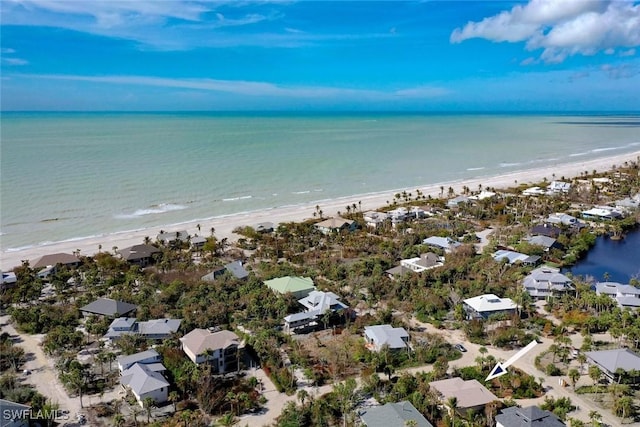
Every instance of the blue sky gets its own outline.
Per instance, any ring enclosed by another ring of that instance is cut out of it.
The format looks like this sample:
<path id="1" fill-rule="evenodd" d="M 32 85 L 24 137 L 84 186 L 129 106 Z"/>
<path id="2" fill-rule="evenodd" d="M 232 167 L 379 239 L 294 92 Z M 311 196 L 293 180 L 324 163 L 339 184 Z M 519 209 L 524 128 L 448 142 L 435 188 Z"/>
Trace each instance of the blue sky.
<path id="1" fill-rule="evenodd" d="M 36 0 L 2 0 L 1 7 L 1 110 L 123 110 L 128 111 L 175 110 L 414 110 L 427 111 L 640 110 L 640 1 L 534 0 L 520 2 L 498 1 L 376 1 L 320 1 Z"/>

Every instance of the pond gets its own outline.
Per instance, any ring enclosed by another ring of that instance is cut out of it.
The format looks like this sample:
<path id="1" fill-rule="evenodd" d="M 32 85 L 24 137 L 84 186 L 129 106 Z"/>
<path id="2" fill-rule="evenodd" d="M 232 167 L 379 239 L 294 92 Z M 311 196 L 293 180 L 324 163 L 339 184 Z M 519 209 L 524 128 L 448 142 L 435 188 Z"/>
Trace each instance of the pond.
<path id="1" fill-rule="evenodd" d="M 597 281 L 605 281 L 605 274 L 609 275 L 607 280 L 628 284 L 631 278 L 635 278 L 640 279 L 640 229 L 630 233 L 628 233 L 623 240 L 613 240 L 605 236 L 598 237 L 595 245 L 589 252 L 586 257 L 577 262 L 575 265 L 568 269 L 574 276 L 591 276 Z"/>

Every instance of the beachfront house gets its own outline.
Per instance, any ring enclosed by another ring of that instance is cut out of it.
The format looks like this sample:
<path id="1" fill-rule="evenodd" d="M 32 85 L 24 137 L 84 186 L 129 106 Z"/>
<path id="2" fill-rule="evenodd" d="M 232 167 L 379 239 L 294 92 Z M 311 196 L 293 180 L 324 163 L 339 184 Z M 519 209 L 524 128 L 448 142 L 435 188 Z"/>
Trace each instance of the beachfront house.
<path id="1" fill-rule="evenodd" d="M 536 406 L 531 406 L 523 408 L 513 406 L 501 410 L 500 414 L 495 417 L 496 427 L 562 427 L 567 426 L 556 415 L 549 411 L 543 410 Z"/>
<path id="2" fill-rule="evenodd" d="M 79 258 L 75 255 L 63 253 L 57 253 L 45 255 L 31 262 L 30 265 L 34 270 L 38 271 L 38 277 L 44 279 L 56 273 L 58 267 L 74 268 L 79 266 L 81 262 Z"/>
<path id="3" fill-rule="evenodd" d="M 492 256 L 495 261 L 500 262 L 505 261 L 510 264 L 521 263 L 525 265 L 536 265 L 540 261 L 541 257 L 536 255 L 529 255 L 509 250 L 497 250 Z"/>
<path id="4" fill-rule="evenodd" d="M 496 196 L 495 192 L 488 191 L 486 190 L 482 190 L 477 194 L 470 196 L 469 195 L 469 200 L 478 201 L 489 199 L 490 199 Z"/>
<path id="5" fill-rule="evenodd" d="M 476 412 L 483 411 L 487 404 L 498 400 L 498 398 L 479 382 L 475 379 L 465 381 L 459 377 L 430 382 L 429 387 L 434 390 L 440 401 L 443 405 L 447 405 L 449 398 L 456 398 L 456 406 L 455 410 L 459 415 L 464 417 L 470 412 Z"/>
<path id="6" fill-rule="evenodd" d="M 80 310 L 84 317 L 93 316 L 113 317 L 128 316 L 134 314 L 137 309 L 136 305 L 122 301 L 106 298 L 100 298 L 80 308 Z"/>
<path id="7" fill-rule="evenodd" d="M 469 197 L 468 197 L 464 195 L 459 195 L 447 201 L 447 206 L 450 208 L 456 208 L 460 207 L 460 205 L 469 203 L 470 201 Z"/>
<path id="8" fill-rule="evenodd" d="M 524 278 L 523 285 L 526 292 L 535 300 L 542 300 L 554 295 L 566 293 L 575 289 L 570 278 L 559 272 L 559 269 L 546 266 L 543 266 L 530 272 L 528 276 Z"/>
<path id="9" fill-rule="evenodd" d="M 209 363 L 214 373 L 223 373 L 237 369 L 239 361 L 240 349 L 241 342 L 239 337 L 234 333 L 227 330 L 223 330 L 215 332 L 208 330 L 196 328 L 187 334 L 180 339 L 182 349 L 189 358 L 196 364 Z"/>
<path id="10" fill-rule="evenodd" d="M 530 187 L 522 191 L 522 195 L 527 196 L 537 196 L 546 195 L 547 191 L 543 188 L 536 186 L 532 187 Z"/>
<path id="11" fill-rule="evenodd" d="M 274 223 L 270 222 L 262 222 L 255 224 L 253 227 L 256 232 L 261 233 L 272 233 L 275 229 L 276 227 Z"/>
<path id="12" fill-rule="evenodd" d="M 140 267 L 144 267 L 154 262 L 156 256 L 161 253 L 161 250 L 154 246 L 146 244 L 141 244 L 135 245 L 116 251 L 121 257 L 121 258 L 129 263 L 139 265 Z"/>
<path id="13" fill-rule="evenodd" d="M 640 308 L 640 289 L 630 285 L 626 285 L 615 282 L 600 282 L 596 284 L 596 295 L 607 295 L 616 301 L 619 307 L 623 309 L 625 308 L 636 309 Z"/>
<path id="14" fill-rule="evenodd" d="M 316 288 L 312 279 L 308 277 L 287 276 L 264 281 L 266 286 L 276 293 L 283 295 L 291 292 L 297 300 L 306 297 L 311 292 L 315 290 Z"/>
<path id="15" fill-rule="evenodd" d="M 228 272 L 232 276 L 237 279 L 241 280 L 246 279 L 249 275 L 248 271 L 244 267 L 241 261 L 236 261 L 229 263 L 222 267 L 217 267 L 211 272 L 206 275 L 202 276 L 201 280 L 207 282 L 213 282 L 219 277 Z"/>
<path id="16" fill-rule="evenodd" d="M 194 250 L 202 250 L 208 239 L 202 236 L 195 236 L 190 239 L 191 248 Z"/>
<path id="17" fill-rule="evenodd" d="M 156 404 L 165 403 L 168 399 L 168 391 L 170 384 L 161 373 L 167 369 L 161 363 L 147 364 L 135 363 L 129 368 L 122 372 L 120 381 L 123 388 L 130 390 L 135 397 L 139 405 L 144 408 L 146 399 L 150 399 Z"/>
<path id="18" fill-rule="evenodd" d="M 379 352 L 385 347 L 389 348 L 389 350 L 410 350 L 410 337 L 408 333 L 404 328 L 400 327 L 395 328 L 388 324 L 381 325 L 367 326 L 364 329 L 364 335 L 367 348 L 372 351 Z"/>
<path id="19" fill-rule="evenodd" d="M 331 314 L 340 312 L 350 307 L 340 301 L 339 296 L 334 293 L 314 290 L 310 292 L 308 296 L 302 298 L 298 301 L 306 310 L 284 317 L 284 327 L 285 331 L 292 332 L 304 328 L 317 325 L 328 311 Z"/>
<path id="20" fill-rule="evenodd" d="M 368 211 L 363 214 L 363 219 L 367 227 L 375 229 L 381 227 L 388 218 L 388 214 L 386 212 Z"/>
<path id="21" fill-rule="evenodd" d="M 15 273 L 13 272 L 4 272 L 0 270 L 0 290 L 7 289 L 15 286 L 17 282 L 17 278 Z"/>
<path id="22" fill-rule="evenodd" d="M 569 192 L 571 188 L 571 184 L 567 182 L 561 181 L 556 181 L 554 180 L 549 184 L 547 188 L 547 192 L 550 194 L 565 194 Z"/>
<path id="23" fill-rule="evenodd" d="M 628 374 L 629 373 L 636 375 L 640 372 L 640 356 L 629 349 L 623 348 L 622 349 L 595 351 L 585 353 L 586 358 L 588 363 L 599 368 L 610 382 L 614 382 L 618 380 L 618 373 L 622 371 Z"/>
<path id="24" fill-rule="evenodd" d="M 463 300 L 463 304 L 468 320 L 477 319 L 487 319 L 491 316 L 499 315 L 510 316 L 514 314 L 518 307 L 516 303 L 509 298 L 500 298 L 493 294 L 486 294 Z"/>
<path id="25" fill-rule="evenodd" d="M 158 242 L 165 246 L 186 243 L 188 242 L 190 237 L 187 231 L 183 231 L 171 232 L 162 232 L 158 234 L 156 238 Z"/>
<path id="26" fill-rule="evenodd" d="M 397 403 L 389 402 L 384 405 L 364 408 L 359 414 L 361 422 L 367 427 L 405 427 L 411 425 L 417 427 L 434 427 L 409 401 L 402 401 Z"/>
<path id="27" fill-rule="evenodd" d="M 461 243 L 454 240 L 449 237 L 432 236 L 423 240 L 423 244 L 441 249 L 446 252 L 450 252 L 461 246 Z"/>
<path id="28" fill-rule="evenodd" d="M 350 232 L 355 231 L 357 227 L 357 223 L 353 220 L 345 219 L 341 217 L 333 217 L 314 224 L 315 228 L 324 234 L 338 233 L 339 232 L 346 231 Z"/>

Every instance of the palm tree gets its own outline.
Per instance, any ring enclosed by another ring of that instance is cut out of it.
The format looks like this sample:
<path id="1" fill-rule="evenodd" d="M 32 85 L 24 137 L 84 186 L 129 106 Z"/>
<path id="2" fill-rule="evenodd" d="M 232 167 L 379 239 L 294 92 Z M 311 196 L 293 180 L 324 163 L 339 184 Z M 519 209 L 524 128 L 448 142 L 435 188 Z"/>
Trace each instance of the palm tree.
<path id="1" fill-rule="evenodd" d="M 230 427 L 236 423 L 235 417 L 232 413 L 228 413 L 218 418 L 217 423 L 221 426 L 226 427 Z"/>
<path id="2" fill-rule="evenodd" d="M 304 410 L 305 401 L 309 396 L 308 392 L 304 389 L 300 389 L 297 394 L 297 397 L 300 401 L 303 408 Z"/>
<path id="3" fill-rule="evenodd" d="M 447 398 L 447 406 L 449 407 L 451 420 L 451 425 L 455 427 L 455 413 L 457 409 L 458 399 L 454 396 Z"/>
<path id="4" fill-rule="evenodd" d="M 575 391 L 575 388 L 576 384 L 580 377 L 580 373 L 576 368 L 572 368 L 568 371 L 568 375 L 572 383 L 573 388 Z"/>
<path id="5" fill-rule="evenodd" d="M 155 404 L 155 400 L 153 398 L 149 397 L 145 397 L 143 400 L 143 405 L 146 410 L 147 416 L 147 423 L 150 423 L 152 408 Z"/>
<path id="6" fill-rule="evenodd" d="M 178 411 L 177 410 L 177 403 L 180 399 L 179 393 L 178 392 L 174 390 L 169 393 L 168 398 L 173 404 L 174 408 L 174 412 Z"/>

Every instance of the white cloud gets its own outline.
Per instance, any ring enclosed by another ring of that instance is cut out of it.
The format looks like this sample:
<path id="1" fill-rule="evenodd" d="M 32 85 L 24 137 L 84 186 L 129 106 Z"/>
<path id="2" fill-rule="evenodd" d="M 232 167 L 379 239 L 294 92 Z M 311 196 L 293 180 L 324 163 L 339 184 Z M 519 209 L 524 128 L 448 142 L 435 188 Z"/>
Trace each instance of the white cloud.
<path id="1" fill-rule="evenodd" d="M 2 48 L 0 51 L 0 53 L 5 54 L 10 54 L 15 53 L 15 50 L 10 48 Z"/>
<path id="2" fill-rule="evenodd" d="M 427 99 L 447 95 L 453 92 L 445 88 L 434 86 L 421 86 L 393 91 L 369 90 L 324 86 L 287 86 L 264 82 L 232 80 L 202 79 L 186 79 L 140 76 L 99 76 L 65 75 L 51 75 L 23 74 L 22 77 L 85 82 L 124 85 L 149 86 L 157 87 L 185 89 L 228 93 L 242 96 L 261 97 L 310 98 L 316 99 L 339 98 L 381 100 L 391 100 L 400 98 Z"/>
<path id="3" fill-rule="evenodd" d="M 486 18 L 479 22 L 469 22 L 464 27 L 455 29 L 450 36 L 451 43 L 459 43 L 472 38 L 481 38 L 496 42 L 525 42 L 528 50 L 542 49 L 541 58 L 546 62 L 562 62 L 566 57 L 579 54 L 584 55 L 593 55 L 598 52 L 622 47 L 629 48 L 640 45 L 640 5 L 629 1 L 585 0 L 531 0 L 525 5 L 517 5 L 509 11 L 504 11 L 494 16 Z"/>
<path id="4" fill-rule="evenodd" d="M 9 65 L 16 66 L 26 65 L 30 63 L 26 60 L 19 58 L 9 58 L 3 57 L 2 59 L 2 63 Z"/>
<path id="5" fill-rule="evenodd" d="M 636 52 L 636 49 L 633 48 L 628 50 L 622 51 L 618 54 L 620 55 L 618 56 L 625 57 L 635 56 Z"/>

